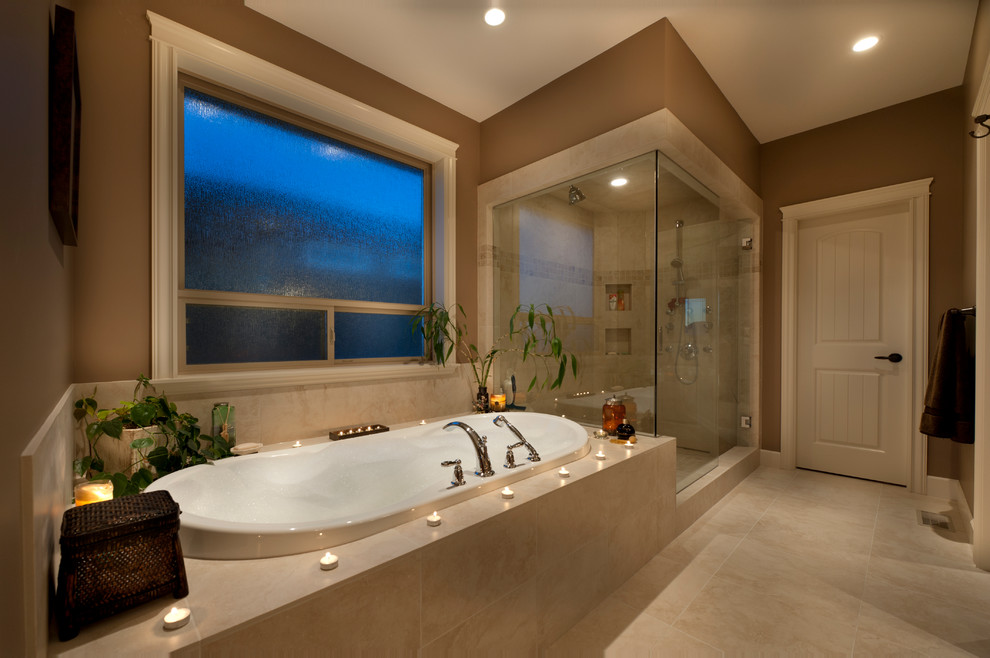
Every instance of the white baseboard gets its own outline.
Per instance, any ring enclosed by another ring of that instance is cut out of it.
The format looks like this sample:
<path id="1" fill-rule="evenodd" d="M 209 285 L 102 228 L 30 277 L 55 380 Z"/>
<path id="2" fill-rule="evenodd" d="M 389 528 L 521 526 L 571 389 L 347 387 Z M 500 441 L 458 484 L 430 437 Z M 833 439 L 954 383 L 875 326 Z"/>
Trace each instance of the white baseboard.
<path id="1" fill-rule="evenodd" d="M 926 495 L 941 498 L 949 499 L 958 502 L 964 507 L 967 512 L 971 512 L 959 481 L 955 479 L 939 477 L 928 475 Z"/>
<path id="2" fill-rule="evenodd" d="M 781 453 L 778 451 L 773 451 L 761 449 L 760 454 L 760 465 L 763 466 L 773 468 L 780 468 L 780 461 Z"/>

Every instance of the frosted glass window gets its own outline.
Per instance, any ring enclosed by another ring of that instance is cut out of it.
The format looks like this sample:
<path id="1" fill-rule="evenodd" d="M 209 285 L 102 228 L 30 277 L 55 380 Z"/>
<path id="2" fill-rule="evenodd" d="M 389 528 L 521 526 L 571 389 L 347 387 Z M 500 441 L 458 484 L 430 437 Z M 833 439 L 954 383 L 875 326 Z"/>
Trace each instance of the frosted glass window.
<path id="1" fill-rule="evenodd" d="M 328 357 L 327 312 L 322 310 L 247 307 L 188 304 L 186 308 L 186 321 L 187 363 L 192 365 L 254 363 L 289 361 L 326 361 Z"/>
<path id="2" fill-rule="evenodd" d="M 425 170 L 188 87 L 184 89 L 184 135 L 185 289 L 192 289 L 286 296 L 412 304 L 424 304 Z"/>
<path id="3" fill-rule="evenodd" d="M 412 316 L 345 312 L 336 312 L 334 318 L 334 344 L 335 358 L 344 359 L 418 357 L 423 354 L 424 349 L 421 334 L 412 332 L 410 320 Z"/>

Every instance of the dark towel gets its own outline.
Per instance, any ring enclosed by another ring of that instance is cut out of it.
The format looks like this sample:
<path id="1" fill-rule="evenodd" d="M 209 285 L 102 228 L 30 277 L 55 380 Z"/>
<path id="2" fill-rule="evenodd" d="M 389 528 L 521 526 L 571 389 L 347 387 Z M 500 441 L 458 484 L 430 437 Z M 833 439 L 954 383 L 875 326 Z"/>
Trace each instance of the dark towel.
<path id="1" fill-rule="evenodd" d="M 948 438 L 961 443 L 974 443 L 975 380 L 974 361 L 967 352 L 965 317 L 958 309 L 952 308 L 941 317 L 935 355 L 930 371 L 924 403 L 925 407 L 919 430 L 926 435 Z"/>

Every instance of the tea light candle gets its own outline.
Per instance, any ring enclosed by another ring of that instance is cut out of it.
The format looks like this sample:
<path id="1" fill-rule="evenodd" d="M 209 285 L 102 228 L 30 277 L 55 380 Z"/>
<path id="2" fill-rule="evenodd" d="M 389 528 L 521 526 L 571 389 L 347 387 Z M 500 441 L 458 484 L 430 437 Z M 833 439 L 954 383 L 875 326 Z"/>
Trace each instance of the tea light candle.
<path id="1" fill-rule="evenodd" d="M 606 456 L 604 452 L 600 449 L 599 449 L 597 453 L 593 456 L 598 460 L 605 460 Z"/>
<path id="2" fill-rule="evenodd" d="M 503 499 L 510 499 L 514 498 L 514 491 L 509 488 L 510 487 L 506 487 L 501 491 L 501 495 Z"/>
<path id="3" fill-rule="evenodd" d="M 111 500 L 113 497 L 113 485 L 111 481 L 107 480 L 97 480 L 78 484 L 74 488 L 75 507 L 96 502 Z"/>
<path id="4" fill-rule="evenodd" d="M 425 425 L 426 423 L 425 419 L 424 419 L 422 420 L 421 420 L 419 424 L 421 425 Z"/>
<path id="5" fill-rule="evenodd" d="M 631 449 L 635 447 L 635 443 L 632 442 L 632 441 L 628 441 L 624 444 L 627 449 Z"/>
<path id="6" fill-rule="evenodd" d="M 492 411 L 504 411 L 506 403 L 506 394 L 490 394 L 490 406 Z"/>
<path id="7" fill-rule="evenodd" d="M 301 442 L 298 440 L 294 442 L 292 446 L 294 448 L 298 448 L 302 446 Z"/>
<path id="8" fill-rule="evenodd" d="M 570 473 L 565 467 L 561 467 L 558 472 L 558 476 L 561 478 L 568 478 L 570 477 Z"/>
<path id="9" fill-rule="evenodd" d="M 441 525 L 442 519 L 438 513 L 434 510 L 433 514 L 428 516 L 426 520 L 427 520 L 427 525 L 431 527 L 435 527 Z"/>
<path id="10" fill-rule="evenodd" d="M 322 570 L 331 570 L 337 568 L 338 564 L 338 557 L 330 552 L 328 551 L 320 560 L 320 566 Z"/>
<path id="11" fill-rule="evenodd" d="M 165 630 L 175 630 L 184 626 L 188 623 L 191 614 L 189 608 L 181 608 L 173 607 L 170 612 L 166 614 L 163 620 L 163 626 Z"/>

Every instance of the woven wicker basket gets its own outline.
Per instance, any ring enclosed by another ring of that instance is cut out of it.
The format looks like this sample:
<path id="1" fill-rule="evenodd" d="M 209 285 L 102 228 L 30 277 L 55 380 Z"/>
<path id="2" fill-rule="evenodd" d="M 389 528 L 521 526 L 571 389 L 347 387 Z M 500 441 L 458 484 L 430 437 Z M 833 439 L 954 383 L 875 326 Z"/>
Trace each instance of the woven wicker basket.
<path id="1" fill-rule="evenodd" d="M 68 509 L 63 516 L 60 542 L 61 552 L 56 600 L 56 617 L 59 638 L 64 641 L 76 636 L 81 626 L 167 594 L 180 598 L 189 594 L 179 538 L 179 508 L 167 491 L 156 491 Z"/>

